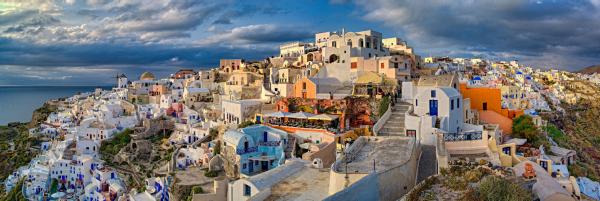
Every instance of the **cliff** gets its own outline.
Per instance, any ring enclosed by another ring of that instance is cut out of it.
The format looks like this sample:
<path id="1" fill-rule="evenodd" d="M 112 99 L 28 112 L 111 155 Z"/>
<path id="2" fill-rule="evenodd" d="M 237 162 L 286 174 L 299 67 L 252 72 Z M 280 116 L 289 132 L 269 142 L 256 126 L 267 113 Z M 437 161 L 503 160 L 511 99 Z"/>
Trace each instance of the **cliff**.
<path id="1" fill-rule="evenodd" d="M 41 123 L 44 122 L 51 113 L 57 111 L 57 104 L 53 102 L 45 102 L 43 106 L 37 109 L 32 113 L 32 117 L 30 122 L 29 122 L 27 126 L 28 128 L 32 128 L 37 126 Z"/>
<path id="2" fill-rule="evenodd" d="M 576 72 L 579 72 L 577 73 L 591 74 L 596 73 L 600 73 L 600 65 L 592 65 L 594 66 L 590 66 Z"/>

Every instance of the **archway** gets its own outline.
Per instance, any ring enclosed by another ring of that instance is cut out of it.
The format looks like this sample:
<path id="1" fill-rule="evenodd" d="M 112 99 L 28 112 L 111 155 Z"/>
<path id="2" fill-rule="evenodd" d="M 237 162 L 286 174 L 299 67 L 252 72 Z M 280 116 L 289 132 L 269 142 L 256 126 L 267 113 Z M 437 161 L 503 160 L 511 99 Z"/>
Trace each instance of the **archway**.
<path id="1" fill-rule="evenodd" d="M 333 54 L 329 56 L 329 62 L 332 63 L 338 61 L 339 57 L 335 54 Z"/>

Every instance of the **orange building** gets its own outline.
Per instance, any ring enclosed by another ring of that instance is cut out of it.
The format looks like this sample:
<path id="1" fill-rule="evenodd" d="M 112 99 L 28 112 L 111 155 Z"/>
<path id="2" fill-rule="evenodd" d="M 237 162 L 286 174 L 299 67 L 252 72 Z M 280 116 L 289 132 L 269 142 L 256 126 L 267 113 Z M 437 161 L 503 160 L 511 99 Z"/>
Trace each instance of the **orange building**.
<path id="1" fill-rule="evenodd" d="M 482 120 L 488 123 L 499 124 L 504 133 L 512 133 L 512 119 L 524 114 L 523 110 L 513 110 L 502 108 L 501 90 L 498 88 L 485 88 L 481 87 L 473 88 L 468 88 L 465 83 L 460 83 L 460 92 L 464 98 L 469 98 L 470 100 L 471 109 L 475 109 L 479 111 L 481 120 Z M 493 111 L 501 116 L 492 114 L 486 111 Z"/>
<path id="2" fill-rule="evenodd" d="M 317 86 L 316 85 L 313 81 L 306 77 L 299 80 L 294 84 L 293 88 L 292 97 L 303 98 L 315 99 L 316 97 Z"/>

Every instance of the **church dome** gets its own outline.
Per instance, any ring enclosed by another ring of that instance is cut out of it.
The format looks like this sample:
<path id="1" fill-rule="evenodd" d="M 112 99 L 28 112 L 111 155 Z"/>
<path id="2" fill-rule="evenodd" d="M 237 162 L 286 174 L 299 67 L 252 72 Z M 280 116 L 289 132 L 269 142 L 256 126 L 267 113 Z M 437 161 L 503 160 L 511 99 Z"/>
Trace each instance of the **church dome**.
<path id="1" fill-rule="evenodd" d="M 140 80 L 154 80 L 155 78 L 155 77 L 152 73 L 148 72 L 144 72 L 140 77 Z"/>

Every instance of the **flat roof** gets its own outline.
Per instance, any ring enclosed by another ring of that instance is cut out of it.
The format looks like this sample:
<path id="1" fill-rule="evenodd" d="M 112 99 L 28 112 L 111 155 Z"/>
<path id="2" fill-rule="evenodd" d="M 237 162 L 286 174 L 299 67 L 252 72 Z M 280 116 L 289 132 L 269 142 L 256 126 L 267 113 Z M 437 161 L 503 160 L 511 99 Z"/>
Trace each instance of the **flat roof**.
<path id="1" fill-rule="evenodd" d="M 415 142 L 414 138 L 408 137 L 388 137 L 390 136 L 382 137 L 366 137 L 362 136 L 353 145 L 353 148 L 349 149 L 345 157 L 335 168 L 335 172 L 345 172 L 347 167 L 347 173 L 367 173 L 372 172 L 375 164 L 375 171 L 384 171 L 394 167 L 400 166 L 410 160 L 413 150 Z M 343 160 L 349 160 L 346 166 Z"/>
<path id="2" fill-rule="evenodd" d="M 285 179 L 271 187 L 271 195 L 266 200 L 306 200 L 322 200 L 329 196 L 328 192 L 329 186 L 329 180 L 330 174 L 328 169 L 321 170 L 309 167 L 304 167 L 303 169 Z"/>

